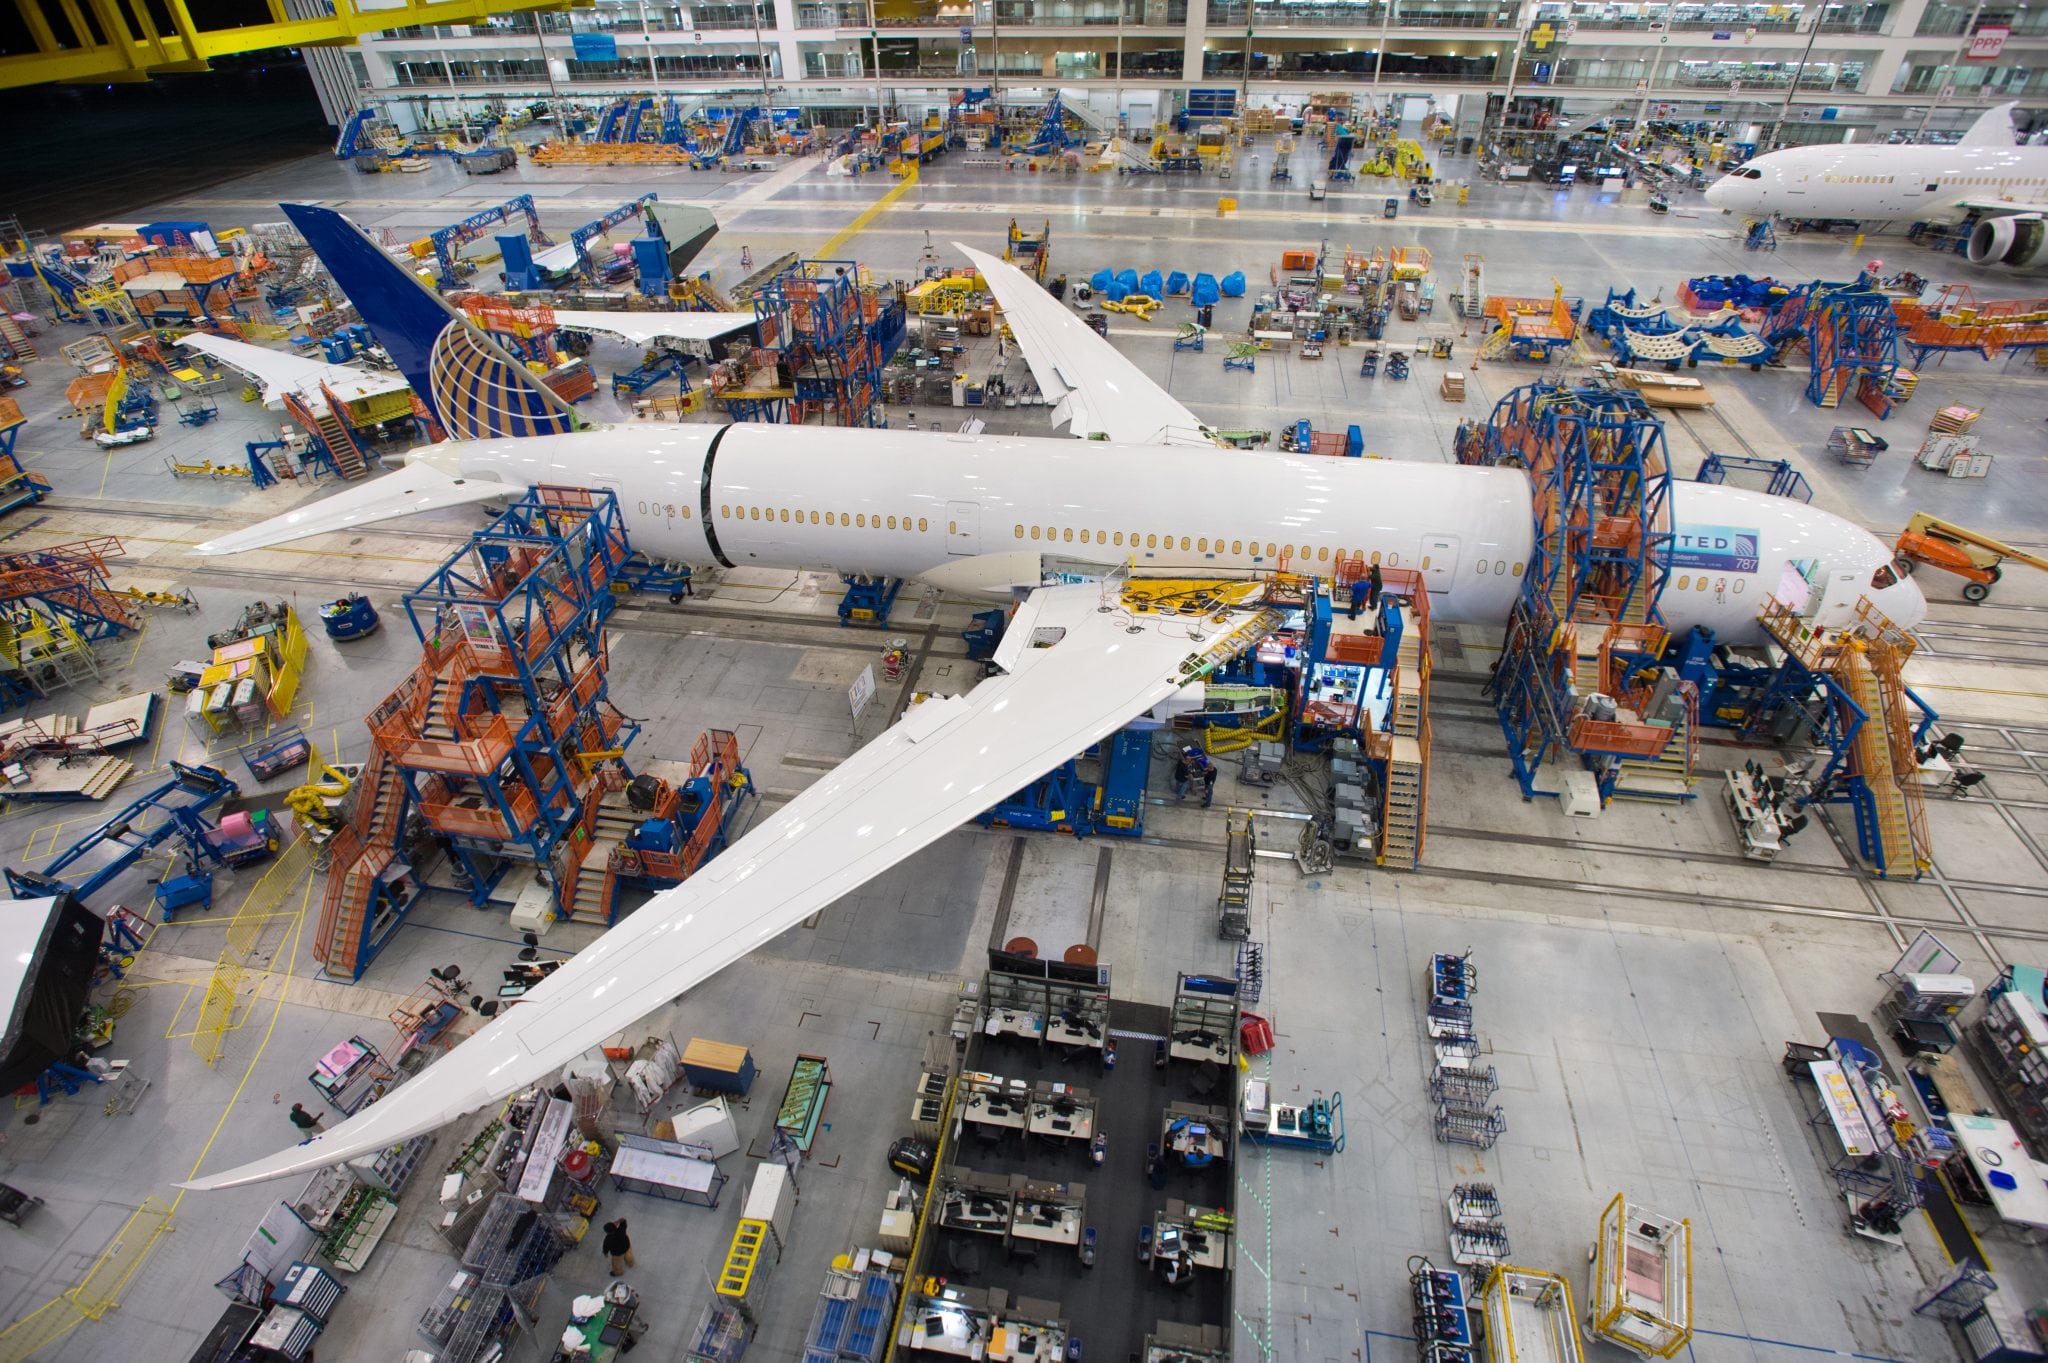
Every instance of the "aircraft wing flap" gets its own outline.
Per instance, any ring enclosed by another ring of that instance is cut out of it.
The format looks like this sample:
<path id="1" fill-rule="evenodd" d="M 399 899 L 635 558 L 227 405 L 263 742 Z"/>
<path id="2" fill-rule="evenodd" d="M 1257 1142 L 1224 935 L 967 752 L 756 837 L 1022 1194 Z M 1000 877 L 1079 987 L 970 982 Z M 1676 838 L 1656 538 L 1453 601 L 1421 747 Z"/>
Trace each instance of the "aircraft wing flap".
<path id="1" fill-rule="evenodd" d="M 345 487 L 297 509 L 195 546 L 197 553 L 208 556 L 232 554 L 269 547 L 324 533 L 347 530 L 400 516 L 513 495 L 517 490 L 495 480 L 455 477 L 424 463 L 414 463 L 375 479 Z"/>
<path id="2" fill-rule="evenodd" d="M 1133 614 L 1094 585 L 1041 588 L 1035 594 L 1033 644 L 1015 654 L 1015 668 L 961 697 L 929 702 L 861 748 L 733 845 L 700 874 L 652 899 L 424 1073 L 310 1142 L 185 1185 L 199 1190 L 231 1187 L 311 1170 L 389 1146 L 543 1080 L 561 1065 L 827 906 L 1168 698 L 1215 664 L 1251 645 L 1278 617 L 1254 604 L 1225 605 L 1205 615 Z M 1253 594 L 1246 584 L 1218 585 L 1219 592 L 1240 603 Z"/>
<path id="3" fill-rule="evenodd" d="M 1002 307 L 1003 319 L 1020 347 L 1042 394 L 1055 409 L 1055 419 L 1067 417 L 1071 434 L 1084 438 L 1101 437 L 1124 443 L 1213 445 L 1200 419 L 1022 270 L 991 255 L 954 243 L 976 267 Z"/>

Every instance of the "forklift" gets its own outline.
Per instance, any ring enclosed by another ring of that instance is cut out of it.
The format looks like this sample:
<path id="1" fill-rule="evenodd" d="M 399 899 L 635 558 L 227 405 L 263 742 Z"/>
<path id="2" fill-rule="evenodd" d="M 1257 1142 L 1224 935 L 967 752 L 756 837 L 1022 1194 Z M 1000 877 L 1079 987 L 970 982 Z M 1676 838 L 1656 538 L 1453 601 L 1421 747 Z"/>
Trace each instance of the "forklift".
<path id="1" fill-rule="evenodd" d="M 2048 571 L 2048 560 L 1924 513 L 1915 513 L 1895 544 L 1896 566 L 1908 576 L 1920 565 L 1935 567 L 1965 579 L 1960 593 L 1965 601 L 1979 604 L 1989 598 L 1991 587 L 2001 580 L 2006 561 Z"/>

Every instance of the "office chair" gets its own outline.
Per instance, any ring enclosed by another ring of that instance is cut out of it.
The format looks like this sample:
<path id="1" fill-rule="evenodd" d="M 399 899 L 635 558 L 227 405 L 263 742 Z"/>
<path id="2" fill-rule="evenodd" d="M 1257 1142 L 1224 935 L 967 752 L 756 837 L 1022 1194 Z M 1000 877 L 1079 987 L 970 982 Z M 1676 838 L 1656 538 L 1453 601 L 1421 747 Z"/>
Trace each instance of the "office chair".
<path id="1" fill-rule="evenodd" d="M 1986 779 L 1986 773 L 1976 770 L 1956 771 L 1948 784 L 1948 789 L 1958 797 L 1967 797 L 1970 791 Z"/>
<path id="2" fill-rule="evenodd" d="M 517 959 L 523 962 L 529 962 L 537 959 L 539 952 L 539 935 L 531 930 L 522 934 L 523 946 L 519 952 Z"/>
<path id="3" fill-rule="evenodd" d="M 489 1018 L 495 1016 L 501 1006 L 498 999 L 486 999 L 479 995 L 472 997 L 471 1004 L 472 1010 L 480 1017 Z"/>
<path id="4" fill-rule="evenodd" d="M 1966 740 L 1964 735 L 1952 732 L 1944 735 L 1935 745 L 1949 759 L 1953 760 L 1965 746 Z"/>
<path id="5" fill-rule="evenodd" d="M 453 963 L 431 970 L 429 974 L 448 988 L 451 992 L 459 994 L 469 988 L 469 983 L 461 978 L 463 968 L 458 964 Z"/>
<path id="6" fill-rule="evenodd" d="M 1781 840 L 1788 841 L 1807 826 L 1810 821 L 1810 816 L 1803 812 L 1796 815 L 1781 827 L 1780 832 Z"/>

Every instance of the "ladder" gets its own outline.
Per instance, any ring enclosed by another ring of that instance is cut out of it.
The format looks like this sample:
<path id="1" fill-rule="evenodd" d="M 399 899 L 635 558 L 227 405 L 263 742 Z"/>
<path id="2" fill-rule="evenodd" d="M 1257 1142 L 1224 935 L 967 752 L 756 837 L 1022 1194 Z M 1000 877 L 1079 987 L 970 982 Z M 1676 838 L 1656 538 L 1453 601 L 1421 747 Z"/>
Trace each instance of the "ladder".
<path id="1" fill-rule="evenodd" d="M 771 1228 L 765 1220 L 744 1217 L 738 1224 L 726 1260 L 715 1284 L 715 1291 L 720 1296 L 742 1298 L 746 1296 Z"/>
<path id="2" fill-rule="evenodd" d="M 1250 814 L 1238 815 L 1234 813 L 1229 816 L 1226 837 L 1226 856 L 1221 889 L 1218 900 L 1219 936 L 1231 940 L 1244 941 L 1250 937 L 1249 916 L 1254 870 L 1255 837 Z"/>

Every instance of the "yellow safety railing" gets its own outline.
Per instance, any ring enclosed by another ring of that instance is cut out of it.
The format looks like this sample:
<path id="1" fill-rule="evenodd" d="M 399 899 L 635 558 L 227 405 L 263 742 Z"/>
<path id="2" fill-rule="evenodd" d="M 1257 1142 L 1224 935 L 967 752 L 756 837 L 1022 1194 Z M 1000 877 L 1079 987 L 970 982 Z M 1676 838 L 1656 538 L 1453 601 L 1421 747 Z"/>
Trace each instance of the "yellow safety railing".
<path id="1" fill-rule="evenodd" d="M 209 1066 L 215 1064 L 223 1053 L 227 1034 L 240 1025 L 236 1015 L 238 994 L 250 971 L 266 923 L 310 877 L 313 858 L 312 847 L 302 835 L 293 841 L 246 897 L 226 929 L 226 939 L 202 998 L 198 1018 L 190 1035 L 191 1049 Z M 318 755 L 314 755 L 313 770 L 320 770 Z"/>
<path id="2" fill-rule="evenodd" d="M 151 1195 L 136 1209 L 91 1266 L 78 1285 L 0 1331 L 0 1363 L 21 1363 L 83 1322 L 99 1320 L 120 1305 L 121 1297 L 159 1238 L 173 1228 L 174 1208 Z"/>

